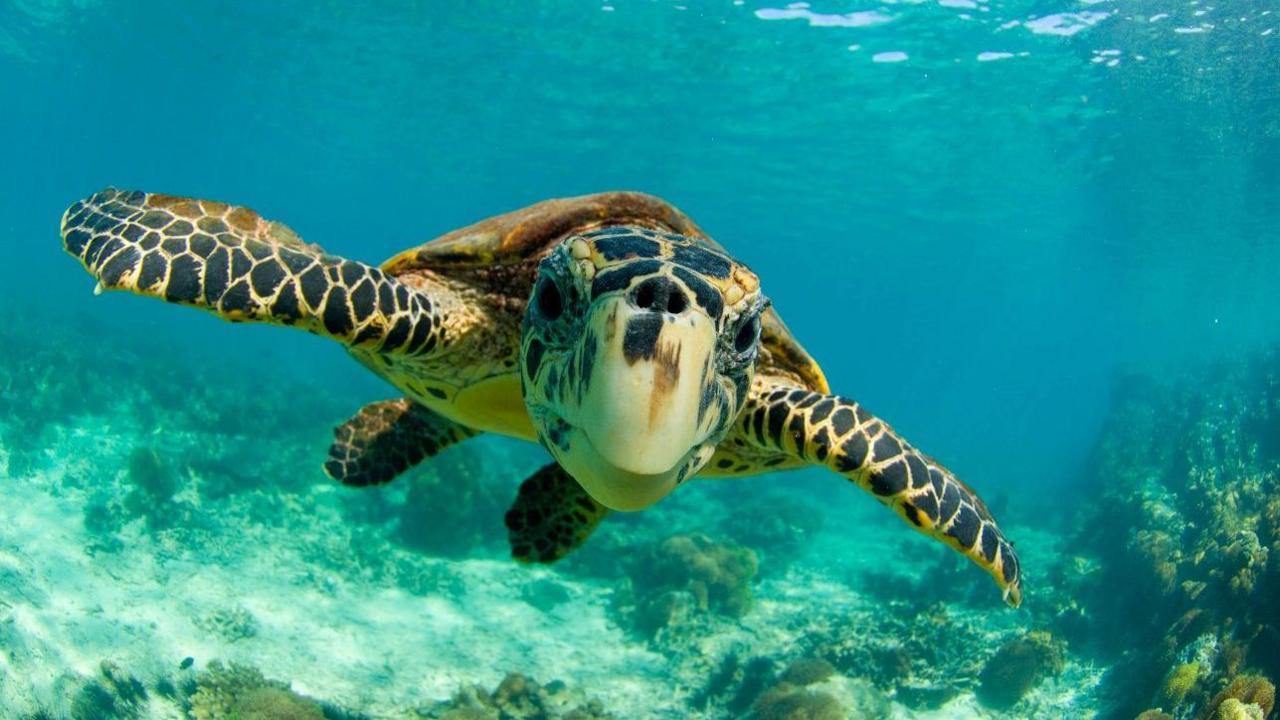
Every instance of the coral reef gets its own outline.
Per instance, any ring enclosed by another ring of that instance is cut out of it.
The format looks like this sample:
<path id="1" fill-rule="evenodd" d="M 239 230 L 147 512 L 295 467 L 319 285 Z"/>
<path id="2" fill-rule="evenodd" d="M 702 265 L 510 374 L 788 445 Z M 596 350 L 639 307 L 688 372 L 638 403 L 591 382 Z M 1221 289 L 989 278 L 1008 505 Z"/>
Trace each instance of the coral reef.
<path id="1" fill-rule="evenodd" d="M 1259 718 L 1268 718 L 1275 707 L 1276 695 L 1275 686 L 1265 677 L 1250 675 L 1243 675 L 1236 677 L 1208 703 L 1201 715 L 1202 720 L 1234 720 L 1234 718 L 1251 718 L 1254 714 Z"/>
<path id="2" fill-rule="evenodd" d="M 753 706 L 751 716 L 752 720 L 844 720 L 847 716 L 845 709 L 836 698 L 825 692 L 806 689 L 783 683 L 769 690 L 757 700 Z"/>
<path id="3" fill-rule="evenodd" d="M 847 677 L 864 678 L 908 707 L 919 709 L 935 708 L 978 685 L 983 656 L 974 654 L 975 648 L 991 647 L 993 641 L 984 625 L 990 618 L 957 612 L 941 603 L 918 612 L 912 603 L 902 602 L 885 608 L 855 630 L 837 618 L 823 623 L 814 623 L 798 643 L 808 655 L 825 660 Z"/>
<path id="4" fill-rule="evenodd" d="M 1178 665 L 1172 669 L 1166 678 L 1158 694 L 1157 701 L 1159 706 L 1172 708 L 1181 705 L 1185 699 L 1199 683 L 1203 672 L 1202 666 L 1194 661 Z"/>
<path id="5" fill-rule="evenodd" d="M 986 662 L 979 676 L 978 697 L 983 703 L 993 708 L 1006 709 L 1013 707 L 1041 680 L 1061 672 L 1065 663 L 1065 647 L 1045 631 L 1034 631 L 1006 643 Z"/>
<path id="6" fill-rule="evenodd" d="M 706 685 L 690 698 L 690 705 L 697 710 L 723 713 L 728 717 L 758 720 L 834 720 L 846 718 L 873 720 L 890 717 L 891 704 L 887 697 L 865 680 L 842 676 L 830 663 L 810 657 L 795 659 L 779 675 L 776 662 L 767 657 L 757 656 L 744 661 L 740 653 L 732 652 L 723 657 L 712 673 Z"/>
<path id="7" fill-rule="evenodd" d="M 1271 675 L 1280 672 L 1280 613 L 1273 599 L 1280 590 L 1280 506 L 1280 355 L 1275 350 L 1244 360 L 1224 363 L 1175 381 L 1163 382 L 1132 376 L 1116 382 L 1112 410 L 1094 454 L 1092 475 L 1100 479 L 1082 510 L 1075 546 L 1096 571 L 1074 576 L 1072 600 L 1082 612 L 1060 605 L 1058 629 L 1072 642 L 1117 665 L 1104 689 L 1114 705 L 1114 717 L 1131 717 L 1154 702 L 1162 711 L 1181 717 L 1207 709 L 1211 692 L 1250 667 Z"/>
<path id="8" fill-rule="evenodd" d="M 509 673 L 492 693 L 478 686 L 468 686 L 459 690 L 452 699 L 418 711 L 418 716 L 440 720 L 610 720 L 614 717 L 607 713 L 599 701 L 585 698 L 556 680 L 544 686 L 519 673 Z"/>
<path id="9" fill-rule="evenodd" d="M 192 720 L 318 720 L 325 717 L 319 704 L 291 692 L 287 684 L 268 680 L 255 668 L 234 663 L 227 666 L 218 661 L 213 661 L 195 679 L 196 688 L 188 699 L 187 712 Z"/>
<path id="10" fill-rule="evenodd" d="M 30 532 L 67 537 L 73 546 L 50 548 L 23 534 L 0 532 L 0 581 L 18 593 L 0 600 L 1 708 L 16 691 L 13 678 L 47 666 L 57 648 L 35 636 L 50 628 L 62 646 L 74 635 L 94 649 L 120 645 L 119 662 L 143 669 L 140 682 L 115 669 L 86 679 L 70 672 L 52 694 L 23 696 L 15 713 L 30 713 L 43 701 L 55 720 L 161 717 L 186 720 L 355 718 L 320 696 L 382 717 L 599 719 L 608 716 L 595 694 L 619 717 L 796 718 L 911 716 L 914 710 L 972 708 L 983 660 L 1007 639 L 1023 635 L 1028 618 L 963 602 L 971 586 L 989 600 L 985 578 L 946 553 L 929 554 L 892 541 L 885 551 L 906 553 L 904 587 L 877 599 L 856 577 L 886 563 L 826 554 L 848 544 L 845 528 L 820 528 L 823 509 L 790 487 L 742 497 L 740 483 L 698 485 L 647 512 L 611 516 L 582 551 L 551 568 L 523 568 L 494 560 L 508 554 L 501 519 L 519 480 L 546 458 L 496 442 L 453 449 L 383 488 L 351 491 L 328 482 L 318 468 L 332 428 L 353 404 L 278 375 L 238 384 L 230 370 L 126 355 L 132 360 L 110 377 L 96 375 L 111 363 L 78 358 L 91 382 L 118 389 L 41 425 L 41 447 L 28 454 L 38 469 L 15 492 L 35 491 L 42 504 L 23 517 Z M 449 703 L 433 702 L 470 676 L 486 679 L 495 665 L 573 678 L 575 689 L 511 675 L 498 686 L 464 686 Z M 203 663 L 219 643 L 233 643 L 237 659 L 251 652 L 256 667 L 218 662 Z M 40 592 L 65 590 L 78 618 L 70 624 Z M 1242 540 L 1236 555 L 1246 567 L 1273 536 L 1258 533 L 1258 547 Z M 888 514 L 867 538 L 902 532 Z M 248 639 L 268 631 L 289 646 Z M 11 613 L 15 596 L 31 603 Z M 1040 697 L 1018 707 L 1045 708 Z M 22 562 L 22 545 L 39 553 Z"/>
<path id="11" fill-rule="evenodd" d="M 629 569 L 632 592 L 631 618 L 636 631 L 647 637 L 655 637 L 662 631 L 687 625 L 694 616 L 713 613 L 730 618 L 739 618 L 749 610 L 752 600 L 751 583 L 759 567 L 754 551 L 732 543 L 722 543 L 700 534 L 673 536 L 660 543 L 641 548 Z"/>
<path id="12" fill-rule="evenodd" d="M 1210 717 L 1214 720 L 1265 720 L 1265 714 L 1261 707 L 1255 704 L 1246 704 L 1235 698 L 1228 698 L 1216 708 L 1215 712 Z"/>
<path id="13" fill-rule="evenodd" d="M 782 674 L 782 680 L 793 685 L 806 686 L 820 682 L 837 673 L 835 667 L 825 660 L 814 658 L 801 658 L 792 662 Z"/>
<path id="14" fill-rule="evenodd" d="M 319 706 L 288 691 L 273 687 L 260 687 L 247 692 L 232 706 L 235 720 L 324 720 L 324 715 Z"/>
<path id="15" fill-rule="evenodd" d="M 258 629 L 258 622 L 248 610 L 242 607 L 215 610 L 206 615 L 193 620 L 194 624 L 202 630 L 211 635 L 227 642 L 234 642 L 256 636 Z"/>

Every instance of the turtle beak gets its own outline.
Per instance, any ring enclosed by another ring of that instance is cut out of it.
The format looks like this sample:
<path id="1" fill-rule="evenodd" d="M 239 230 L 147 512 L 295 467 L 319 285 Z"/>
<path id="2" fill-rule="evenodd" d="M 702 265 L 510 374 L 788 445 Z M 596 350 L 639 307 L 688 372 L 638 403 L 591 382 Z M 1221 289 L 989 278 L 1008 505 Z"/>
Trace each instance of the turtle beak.
<path id="1" fill-rule="evenodd" d="M 682 289 L 672 281 L 658 275 L 627 295 L 602 298 L 592 309 L 580 348 L 579 401 L 565 420 L 571 428 L 570 449 L 559 461 L 598 501 L 616 510 L 641 509 L 662 498 L 711 456 L 713 424 L 702 404 L 708 384 L 712 382 L 717 336 L 714 321 L 685 297 Z"/>

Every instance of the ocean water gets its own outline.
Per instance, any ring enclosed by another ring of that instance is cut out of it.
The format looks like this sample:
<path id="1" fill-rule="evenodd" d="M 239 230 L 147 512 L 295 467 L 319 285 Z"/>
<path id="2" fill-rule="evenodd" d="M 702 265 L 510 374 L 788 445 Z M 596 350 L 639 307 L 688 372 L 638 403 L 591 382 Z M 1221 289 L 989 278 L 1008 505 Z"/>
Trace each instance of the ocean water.
<path id="1" fill-rule="evenodd" d="M 1280 5 L 1254 0 L 880 0 L 798 3 L 639 0 L 437 3 L 107 3 L 94 0 L 9 0 L 0 5 L 0 182 L 0 348 L 0 718 L 998 718 L 1267 717 L 1280 668 L 1280 358 Z M 1006 608 L 987 577 L 832 473 L 815 468 L 684 487 L 649 511 L 609 517 L 584 548 L 557 565 L 533 568 L 510 561 L 503 519 L 521 481 L 549 460 L 541 447 L 488 435 L 460 445 L 383 488 L 343 489 L 320 471 L 332 429 L 366 403 L 398 395 L 329 340 L 266 325 L 242 325 L 125 293 L 103 293 L 61 245 L 58 222 L 67 206 L 107 186 L 247 204 L 333 254 L 374 263 L 458 227 L 544 199 L 625 188 L 670 200 L 761 278 L 763 290 L 840 394 L 857 399 L 981 494 L 1022 557 L 1026 589 L 1021 609 Z"/>

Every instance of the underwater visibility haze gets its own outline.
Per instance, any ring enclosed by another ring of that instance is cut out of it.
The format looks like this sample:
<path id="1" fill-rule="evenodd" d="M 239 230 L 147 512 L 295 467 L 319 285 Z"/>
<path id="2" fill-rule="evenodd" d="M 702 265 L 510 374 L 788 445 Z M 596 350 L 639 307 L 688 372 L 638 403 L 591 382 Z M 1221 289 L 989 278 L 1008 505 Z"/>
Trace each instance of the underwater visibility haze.
<path id="1" fill-rule="evenodd" d="M 1256 0 L 885 0 L 810 2 L 627 0 L 442 3 L 108 3 L 97 0 L 11 0 L 0 5 L 0 132 L 5 142 L 0 219 L 0 719 L 511 718 L 1114 718 L 1222 720 L 1273 718 L 1280 663 L 1280 129 L 1280 5 Z"/>

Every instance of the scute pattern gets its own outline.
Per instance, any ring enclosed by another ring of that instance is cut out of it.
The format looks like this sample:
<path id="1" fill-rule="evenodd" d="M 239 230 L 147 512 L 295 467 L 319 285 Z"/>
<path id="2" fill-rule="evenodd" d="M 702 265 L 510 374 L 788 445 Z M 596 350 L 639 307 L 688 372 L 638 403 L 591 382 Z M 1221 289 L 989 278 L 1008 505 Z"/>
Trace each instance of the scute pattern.
<path id="1" fill-rule="evenodd" d="M 123 289 L 209 310 L 228 320 L 272 322 L 295 326 L 377 352 L 413 355 L 428 354 L 438 345 L 445 318 L 437 316 L 430 299 L 371 266 L 325 254 L 318 246 L 305 244 L 285 225 L 265 220 L 251 210 L 222 203 L 134 191 L 107 189 L 72 205 L 62 217 L 62 234 L 66 251 L 77 257 L 105 289 Z"/>
<path id="2" fill-rule="evenodd" d="M 387 483 L 412 466 L 452 445 L 476 435 L 477 431 L 454 422 L 407 398 L 399 398 L 368 404 L 349 420 L 335 429 L 334 438 L 324 469 L 329 476 L 347 485 L 360 487 Z"/>
<path id="3" fill-rule="evenodd" d="M 553 463 L 542 468 L 522 483 L 516 500 L 505 516 L 513 558 L 524 562 L 552 563 L 581 545 L 610 510 L 593 499 L 559 464 Z"/>
<path id="4" fill-rule="evenodd" d="M 668 273 L 689 291 L 694 301 L 712 318 L 719 319 L 726 304 L 733 305 L 740 298 L 758 289 L 758 279 L 744 267 L 701 239 L 640 227 L 611 226 L 579 234 L 587 255 L 596 271 L 590 291 L 593 298 L 608 292 L 624 290 L 641 280 L 657 275 Z"/>
<path id="5" fill-rule="evenodd" d="M 426 268 L 447 273 L 462 267 L 490 267 L 514 264 L 529 258 L 543 255 L 549 246 L 570 234 L 581 233 L 607 226 L 628 226 L 670 231 L 686 236 L 705 238 L 705 234 L 681 211 L 659 198 L 642 193 L 621 191 L 546 200 L 454 230 L 423 245 L 403 252 L 389 260 L 383 268 L 394 274 Z"/>
<path id="6" fill-rule="evenodd" d="M 852 400 L 773 383 L 766 379 L 758 379 L 746 409 L 739 418 L 737 431 L 759 450 L 781 452 L 775 457 L 797 457 L 827 466 L 848 478 L 892 508 L 917 530 L 948 544 L 988 571 L 1002 588 L 1007 603 L 1019 606 L 1022 592 L 1019 559 L 979 496 L 950 472 L 897 435 L 890 426 L 864 410 Z M 735 461 L 726 455 L 721 470 L 730 471 Z M 758 467 L 742 468 L 757 472 Z"/>

